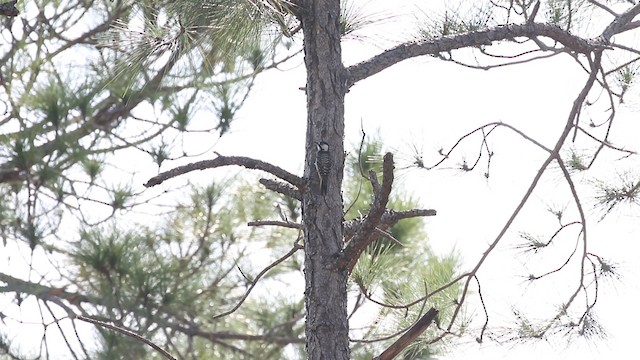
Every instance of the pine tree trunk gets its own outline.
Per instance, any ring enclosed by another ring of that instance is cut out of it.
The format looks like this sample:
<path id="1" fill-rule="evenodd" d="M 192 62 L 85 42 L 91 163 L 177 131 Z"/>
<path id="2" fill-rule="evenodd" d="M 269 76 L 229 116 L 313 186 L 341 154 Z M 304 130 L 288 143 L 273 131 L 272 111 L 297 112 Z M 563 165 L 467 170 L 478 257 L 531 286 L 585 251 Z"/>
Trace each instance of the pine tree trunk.
<path id="1" fill-rule="evenodd" d="M 302 0 L 300 17 L 303 25 L 305 59 L 307 74 L 307 120 L 305 178 L 310 179 L 310 191 L 306 192 L 303 199 L 303 212 L 305 243 L 305 274 L 306 286 L 305 293 L 307 317 L 306 321 L 307 359 L 349 359 L 349 350 L 346 285 L 348 276 L 347 271 L 338 271 L 329 266 L 342 248 L 343 238 L 342 230 L 343 210 L 341 191 L 344 163 L 344 123 L 345 71 L 341 61 L 340 27 L 339 22 L 340 0 Z M 322 197 L 319 187 L 319 178 L 315 171 L 316 143 L 326 141 L 329 145 L 332 163 L 332 169 L 329 175 L 327 193 Z"/>

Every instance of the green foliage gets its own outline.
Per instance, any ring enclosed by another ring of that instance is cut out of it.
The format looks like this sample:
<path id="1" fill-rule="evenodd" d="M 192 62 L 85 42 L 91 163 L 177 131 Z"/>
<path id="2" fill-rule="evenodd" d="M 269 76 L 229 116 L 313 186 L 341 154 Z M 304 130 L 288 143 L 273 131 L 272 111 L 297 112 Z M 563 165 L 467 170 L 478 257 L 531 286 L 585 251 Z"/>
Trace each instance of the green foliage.
<path id="1" fill-rule="evenodd" d="M 257 255 L 269 259 L 271 250 L 263 246 L 263 233 L 238 231 L 239 225 L 258 216 L 267 216 L 269 206 L 276 198 L 265 192 L 256 202 L 246 201 L 255 188 L 241 182 L 230 190 L 229 184 L 215 183 L 203 188 L 193 186 L 189 200 L 184 202 L 154 227 L 140 227 L 126 231 L 115 224 L 85 229 L 71 251 L 74 271 L 71 277 L 79 288 L 90 290 L 89 295 L 100 300 L 100 313 L 111 319 L 127 319 L 128 327 L 162 344 L 180 344 L 177 351 L 186 351 L 188 343 L 184 335 L 167 336 L 160 328 L 149 328 L 149 324 L 156 323 L 163 327 L 177 326 L 176 320 L 183 322 L 182 327 L 197 323 L 199 327 L 230 333 L 261 333 L 271 329 L 273 336 L 295 339 L 303 333 L 302 315 L 304 310 L 302 298 L 292 302 L 272 292 L 267 298 L 253 296 L 235 314 L 213 321 L 214 316 L 232 308 L 247 290 L 256 266 L 250 257 Z M 109 358 L 135 346 L 129 339 L 107 334 L 104 338 L 102 357 Z M 235 345 L 249 353 L 264 351 L 271 354 L 268 358 L 280 358 L 281 345 L 246 342 L 246 345 Z M 192 354 L 197 357 L 236 356 L 224 347 L 195 346 Z M 279 276 L 273 276 L 262 281 L 280 283 Z M 289 238 L 275 236 L 271 241 L 289 242 Z M 150 355 L 138 354 L 140 359 Z M 300 274 L 299 269 L 294 269 L 294 273 Z M 279 244 L 271 243 L 274 249 Z M 280 270 L 284 276 L 287 271 Z"/>
<path id="2" fill-rule="evenodd" d="M 626 65 L 621 68 L 616 72 L 615 81 L 620 88 L 620 101 L 622 104 L 624 95 L 631 86 L 636 80 L 638 71 L 638 65 Z"/>
<path id="3" fill-rule="evenodd" d="M 605 209 L 605 215 L 610 212 L 619 205 L 624 203 L 631 204 L 636 204 L 640 203 L 639 199 L 640 195 L 640 181 L 638 181 L 636 177 L 631 174 L 622 174 L 619 179 L 612 181 L 595 180 L 594 183 L 597 189 L 597 193 L 596 198 L 598 205 Z"/>
<path id="4" fill-rule="evenodd" d="M 70 106 L 64 85 L 56 78 L 51 77 L 45 84 L 42 84 L 35 89 L 32 96 L 30 96 L 24 104 L 28 106 L 33 110 L 40 112 L 43 115 L 46 122 L 41 125 L 46 126 L 53 126 L 54 128 L 58 128 L 62 120 L 67 116 Z"/>
<path id="5" fill-rule="evenodd" d="M 168 341 L 221 358 L 228 350 L 212 349 L 210 341 L 176 338 L 164 332 L 180 318 L 210 317 L 228 309 L 248 287 L 238 269 L 254 277 L 254 263 L 247 257 L 266 245 L 264 238 L 248 243 L 253 235 L 265 235 L 263 230 L 237 231 L 250 218 L 268 214 L 276 198 L 263 192 L 262 203 L 244 195 L 225 195 L 226 204 L 247 202 L 246 208 L 220 208 L 221 187 L 217 186 L 193 193 L 193 202 L 177 208 L 158 229 L 143 225 L 130 229 L 132 209 L 138 205 L 159 205 L 139 193 L 139 183 L 130 184 L 139 169 L 129 161 L 131 154 L 147 153 L 159 167 L 167 160 L 193 155 L 193 149 L 180 148 L 177 139 L 195 131 L 221 135 L 229 130 L 235 114 L 245 101 L 256 75 L 275 64 L 274 53 L 281 46 L 280 35 L 273 30 L 291 20 L 287 9 L 269 6 L 275 2 L 200 1 L 196 2 L 47 0 L 20 4 L 21 15 L 13 21 L 7 19 L 3 33 L 9 41 L 0 49 L 1 100 L 4 106 L 0 121 L 0 243 L 13 259 L 30 259 L 23 264 L 34 273 L 71 275 L 66 280 L 28 279 L 44 286 L 67 286 L 92 298 L 86 311 L 112 320 L 168 345 Z M 105 350 L 91 355 L 74 350 L 78 357 L 94 358 L 155 357 L 146 346 L 108 330 L 100 330 Z M 280 231 L 267 242 L 277 251 L 291 245 L 298 232 Z M 241 316 L 234 320 L 201 323 L 205 327 L 241 331 L 243 322 Z M 208 116 L 206 124 L 194 119 L 212 103 L 220 117 Z M 20 292 L 15 301 L 18 311 L 25 295 Z M 299 260 L 287 270 L 299 273 Z M 78 334 L 82 342 L 93 340 Z M 269 281 L 279 279 L 274 271 Z M 230 273 L 227 284 L 220 280 Z"/>
<path id="6" fill-rule="evenodd" d="M 572 150 L 569 158 L 566 162 L 566 166 L 567 165 L 569 169 L 577 171 L 584 171 L 588 169 L 587 163 L 586 165 L 583 158 L 583 157 L 574 150 Z"/>
<path id="7" fill-rule="evenodd" d="M 546 21 L 549 23 L 570 30 L 574 28 L 581 23 L 579 18 L 584 14 L 587 7 L 590 3 L 589 1 L 579 0 L 547 0 L 544 5 Z"/>
<path id="8" fill-rule="evenodd" d="M 479 5 L 475 4 L 469 9 L 463 8 L 461 4 L 457 9 L 452 9 L 453 5 L 448 5 L 451 9 L 446 10 L 443 14 L 427 15 L 423 21 L 424 24 L 419 27 L 418 32 L 418 38 L 431 39 L 439 37 L 486 29 L 493 21 L 493 7 L 485 3 Z"/>
<path id="9" fill-rule="evenodd" d="M 420 218 L 404 219 L 386 231 L 387 235 L 382 235 L 369 246 L 356 265 L 351 276 L 352 291 L 386 305 L 379 307 L 375 312 L 375 316 L 367 329 L 367 338 L 381 338 L 398 332 L 409 327 L 432 306 L 440 311 L 439 317 L 444 322 L 450 318 L 461 290 L 459 285 L 446 287 L 456 274 L 459 263 L 457 255 L 453 254 L 443 257 L 436 256 L 430 248 Z M 363 178 L 362 173 L 369 177 L 369 171 L 374 170 L 379 177 L 383 144 L 379 139 L 368 139 L 346 159 L 348 180 L 345 181 L 345 203 L 349 205 L 345 218 L 359 218 L 361 214 L 367 213 L 373 196 L 372 188 L 368 180 Z M 434 337 L 438 330 L 432 326 L 406 351 L 404 356 L 426 356 L 442 350 L 442 344 L 435 346 L 426 340 Z M 395 191 L 389 202 L 388 208 L 398 211 L 419 208 L 418 203 L 402 192 Z M 372 348 L 355 346 L 353 350 L 354 358 L 367 358 Z M 432 295 L 425 301 L 415 301 L 443 287 L 445 288 Z"/>
<path id="10" fill-rule="evenodd" d="M 353 0 L 342 0 L 341 3 L 340 26 L 340 31 L 343 38 L 353 38 L 358 39 L 358 32 L 368 27 L 373 24 L 384 22 L 392 18 L 393 17 L 385 14 L 376 14 L 368 13 L 366 9 L 366 3 L 359 3 Z"/>

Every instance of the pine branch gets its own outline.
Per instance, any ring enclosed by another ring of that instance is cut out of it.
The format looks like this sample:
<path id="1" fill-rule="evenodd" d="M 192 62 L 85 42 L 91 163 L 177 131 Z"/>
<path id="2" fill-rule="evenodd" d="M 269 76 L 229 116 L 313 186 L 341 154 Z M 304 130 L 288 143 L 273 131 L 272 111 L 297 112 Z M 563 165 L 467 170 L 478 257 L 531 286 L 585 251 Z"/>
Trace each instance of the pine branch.
<path id="1" fill-rule="evenodd" d="M 143 337 L 130 330 L 114 325 L 104 322 L 93 319 L 83 316 L 77 316 L 77 319 L 87 322 L 116 331 L 127 336 L 131 337 L 148 345 L 166 358 L 168 359 L 177 360 L 171 354 L 159 346 L 154 343 L 150 340 Z"/>
<path id="2" fill-rule="evenodd" d="M 631 22 L 640 12 L 640 4 L 637 4 L 621 14 L 612 22 L 606 27 L 601 36 L 605 43 L 609 43 L 612 37 L 617 34 L 622 32 L 628 30 L 628 26 Z"/>
<path id="3" fill-rule="evenodd" d="M 433 55 L 458 49 L 490 45 L 494 42 L 519 38 L 533 38 L 543 36 L 548 37 L 560 43 L 573 52 L 586 54 L 603 47 L 602 45 L 594 41 L 584 39 L 574 35 L 554 25 L 538 23 L 526 23 L 494 27 L 484 30 L 441 37 L 434 39 L 426 39 L 402 44 L 375 56 L 365 61 L 347 68 L 347 86 L 350 86 L 404 60 L 423 55 Z M 626 25 L 628 21 L 616 20 L 621 26 L 612 28 L 611 32 L 619 31 L 619 27 Z"/>
<path id="4" fill-rule="evenodd" d="M 289 197 L 300 201 L 302 200 L 302 196 L 301 191 L 287 184 L 282 183 L 278 181 L 267 179 L 261 178 L 259 181 L 264 187 L 275 192 Z"/>
<path id="5" fill-rule="evenodd" d="M 390 360 L 395 357 L 407 347 L 430 326 L 438 314 L 438 310 L 431 308 L 420 319 L 420 320 L 395 342 L 380 355 L 373 360 Z"/>
<path id="6" fill-rule="evenodd" d="M 44 301 L 52 302 L 59 306 L 62 299 L 73 305 L 78 306 L 82 303 L 88 303 L 94 305 L 102 306 L 108 309 L 114 309 L 123 310 L 107 302 L 104 298 L 100 298 L 67 291 L 63 288 L 53 287 L 25 281 L 0 272 L 0 282 L 7 284 L 0 287 L 0 294 L 12 292 L 22 294 L 26 294 L 34 296 Z M 231 340 L 254 341 L 283 344 L 300 343 L 304 343 L 304 339 L 296 338 L 278 337 L 266 335 L 256 335 L 228 332 L 229 331 L 212 332 L 201 330 L 197 324 L 189 324 L 188 328 L 175 321 L 159 314 L 152 319 L 161 327 L 164 327 L 183 334 L 199 337 L 216 343 L 222 340 Z M 89 319 L 105 323 L 111 322 L 110 318 L 100 318 L 93 315 L 91 318 L 78 316 L 73 310 L 63 304 L 62 308 L 66 310 L 70 317 L 82 320 Z M 148 309 L 137 309 L 123 309 L 134 314 L 144 313 L 148 317 Z M 284 258 L 290 256 L 292 252 L 299 250 L 299 245 L 296 245 L 291 251 L 275 262 L 279 263 Z M 267 270 L 278 264 L 272 264 Z"/>
<path id="7" fill-rule="evenodd" d="M 273 175 L 299 188 L 303 186 L 303 179 L 279 167 L 263 161 L 247 157 L 231 156 L 223 156 L 218 154 L 217 158 L 210 160 L 206 160 L 192 163 L 169 170 L 151 178 L 143 185 L 146 187 L 152 187 L 158 185 L 167 180 L 184 174 L 192 171 L 233 165 L 240 166 L 250 169 L 255 169 L 264 171 Z"/>
<path id="8" fill-rule="evenodd" d="M 0 272 L 0 282 L 7 284 L 0 287 L 0 293 L 6 293 L 10 292 L 19 293 L 23 293 L 36 296 L 36 297 L 46 299 L 49 297 L 55 297 L 66 301 L 76 306 L 83 302 L 87 302 L 96 305 L 106 305 L 100 298 L 90 297 L 79 293 L 67 291 L 65 288 L 47 286 L 36 283 L 25 281 Z"/>
<path id="9" fill-rule="evenodd" d="M 387 229 L 397 224 L 400 220 L 418 217 L 436 216 L 437 212 L 433 209 L 414 209 L 405 211 L 386 210 L 381 217 L 377 227 L 381 230 Z M 344 236 L 347 240 L 354 236 L 361 227 L 366 217 L 364 218 L 351 220 L 344 223 Z"/>

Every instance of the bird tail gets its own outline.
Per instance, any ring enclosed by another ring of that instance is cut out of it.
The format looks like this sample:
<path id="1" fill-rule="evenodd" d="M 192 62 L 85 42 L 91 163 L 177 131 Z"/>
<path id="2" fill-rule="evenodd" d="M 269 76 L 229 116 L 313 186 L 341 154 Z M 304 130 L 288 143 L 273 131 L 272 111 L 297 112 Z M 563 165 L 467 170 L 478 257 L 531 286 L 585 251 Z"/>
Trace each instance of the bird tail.
<path id="1" fill-rule="evenodd" d="M 327 189 L 327 179 L 321 179 L 320 186 L 321 193 L 323 196 L 326 195 Z"/>

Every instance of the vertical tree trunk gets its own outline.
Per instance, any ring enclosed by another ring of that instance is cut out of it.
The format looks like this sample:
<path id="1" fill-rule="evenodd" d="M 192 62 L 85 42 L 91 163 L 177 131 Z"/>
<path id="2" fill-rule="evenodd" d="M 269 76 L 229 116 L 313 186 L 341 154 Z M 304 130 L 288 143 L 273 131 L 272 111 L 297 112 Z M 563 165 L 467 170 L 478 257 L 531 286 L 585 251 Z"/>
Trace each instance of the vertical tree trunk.
<path id="1" fill-rule="evenodd" d="M 341 61 L 340 27 L 339 22 L 340 0 L 301 0 L 301 18 L 303 26 L 305 59 L 307 74 L 307 120 L 305 178 L 310 179 L 310 191 L 306 192 L 303 199 L 303 213 L 305 241 L 305 293 L 307 317 L 306 322 L 307 353 L 309 359 L 349 359 L 349 351 L 346 284 L 348 275 L 346 271 L 334 270 L 330 265 L 342 247 L 343 238 L 342 231 L 343 207 L 340 187 L 342 182 L 344 163 L 344 123 L 345 71 Z M 329 145 L 332 163 L 332 169 L 329 175 L 327 194 L 322 196 L 319 189 L 319 178 L 315 171 L 316 143 L 326 141 Z"/>

